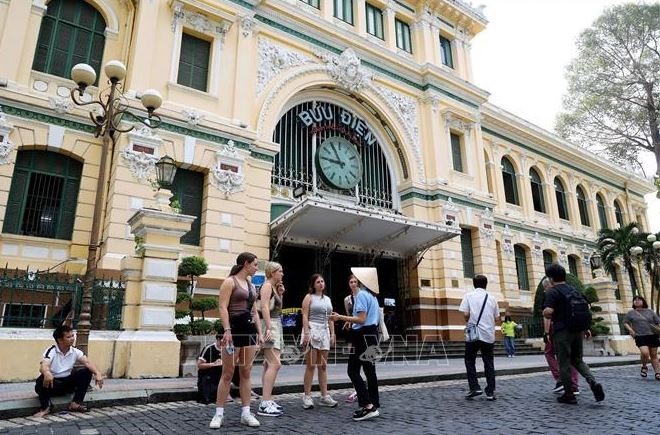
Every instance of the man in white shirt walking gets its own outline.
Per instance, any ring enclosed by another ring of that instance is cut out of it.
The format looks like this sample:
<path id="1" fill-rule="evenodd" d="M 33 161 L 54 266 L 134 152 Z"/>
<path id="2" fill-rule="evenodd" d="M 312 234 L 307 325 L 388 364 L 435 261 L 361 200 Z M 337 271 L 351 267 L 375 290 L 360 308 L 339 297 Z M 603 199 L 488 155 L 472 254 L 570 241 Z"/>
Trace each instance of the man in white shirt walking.
<path id="1" fill-rule="evenodd" d="M 465 294 L 459 308 L 468 324 L 477 324 L 478 340 L 470 342 L 466 342 L 465 353 L 464 357 L 470 392 L 466 396 L 466 400 L 483 394 L 478 381 L 475 364 L 477 354 L 480 350 L 484 366 L 487 384 L 485 391 L 487 400 L 496 400 L 495 391 L 495 373 L 493 353 L 495 338 L 495 325 L 500 323 L 498 304 L 496 298 L 486 292 L 487 278 L 483 275 L 476 275 L 473 279 L 474 291 Z"/>

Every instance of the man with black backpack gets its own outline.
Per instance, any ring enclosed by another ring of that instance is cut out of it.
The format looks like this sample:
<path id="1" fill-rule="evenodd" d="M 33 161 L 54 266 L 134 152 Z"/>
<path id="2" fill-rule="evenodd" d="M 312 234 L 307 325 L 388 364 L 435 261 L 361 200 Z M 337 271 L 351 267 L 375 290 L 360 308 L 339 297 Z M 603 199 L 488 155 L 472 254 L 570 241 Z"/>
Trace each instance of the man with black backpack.
<path id="1" fill-rule="evenodd" d="M 555 262 L 547 267 L 545 273 L 552 282 L 553 287 L 546 292 L 543 313 L 545 318 L 551 319 L 553 323 L 553 334 L 552 338 L 559 363 L 561 381 L 564 387 L 564 394 L 556 399 L 559 403 L 577 404 L 570 372 L 572 365 L 585 378 L 591 389 L 597 402 L 604 400 L 605 395 L 601 384 L 597 383 L 588 366 L 583 360 L 583 336 L 590 339 L 591 314 L 588 303 L 583 295 L 577 290 L 566 283 L 566 269 Z"/>

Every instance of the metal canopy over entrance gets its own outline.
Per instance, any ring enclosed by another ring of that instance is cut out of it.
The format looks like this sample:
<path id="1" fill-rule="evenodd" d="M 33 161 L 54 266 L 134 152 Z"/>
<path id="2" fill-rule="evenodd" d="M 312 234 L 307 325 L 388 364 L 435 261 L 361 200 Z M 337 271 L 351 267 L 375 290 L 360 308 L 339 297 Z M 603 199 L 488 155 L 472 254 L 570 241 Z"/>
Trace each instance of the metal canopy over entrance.
<path id="1" fill-rule="evenodd" d="M 276 240 L 278 245 L 283 243 L 303 246 L 324 248 L 332 250 L 366 253 L 376 253 L 383 256 L 405 258 L 436 244 L 460 235 L 460 228 L 421 221 L 399 215 L 341 204 L 332 203 L 316 198 L 308 198 L 285 212 L 270 223 L 271 236 Z"/>

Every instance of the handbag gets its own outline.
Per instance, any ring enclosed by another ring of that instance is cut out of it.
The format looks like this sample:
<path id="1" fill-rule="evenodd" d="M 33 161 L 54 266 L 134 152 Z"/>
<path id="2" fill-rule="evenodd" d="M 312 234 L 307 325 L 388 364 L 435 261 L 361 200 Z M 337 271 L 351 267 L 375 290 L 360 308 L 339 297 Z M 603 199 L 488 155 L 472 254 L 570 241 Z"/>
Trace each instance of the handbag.
<path id="1" fill-rule="evenodd" d="M 476 324 L 472 323 L 468 323 L 465 329 L 464 333 L 466 342 L 474 342 L 479 340 L 479 334 L 477 328 L 481 318 L 488 298 L 488 294 L 486 294 Z"/>
<path id="2" fill-rule="evenodd" d="M 653 331 L 656 336 L 660 337 L 660 326 L 652 323 L 643 315 L 639 312 L 635 310 L 635 312 L 645 320 L 649 325 L 652 331 Z"/>
<path id="3" fill-rule="evenodd" d="M 384 321 L 384 309 L 379 307 L 379 315 L 380 315 L 378 328 L 379 336 L 379 342 L 386 342 L 390 340 L 390 336 Z"/>

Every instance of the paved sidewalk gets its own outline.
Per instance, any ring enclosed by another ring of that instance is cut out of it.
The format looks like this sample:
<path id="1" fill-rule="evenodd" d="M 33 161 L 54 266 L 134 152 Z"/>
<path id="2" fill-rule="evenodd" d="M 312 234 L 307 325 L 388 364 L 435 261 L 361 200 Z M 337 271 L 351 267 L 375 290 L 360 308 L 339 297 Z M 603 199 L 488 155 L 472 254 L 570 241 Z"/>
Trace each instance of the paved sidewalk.
<path id="1" fill-rule="evenodd" d="M 189 400 L 194 400 L 196 392 L 196 377 L 182 378 L 152 379 L 107 379 L 102 390 L 95 389 L 86 396 L 86 403 L 92 407 L 111 406 L 123 404 L 137 404 Z M 380 385 L 397 385 L 465 378 L 465 367 L 462 359 L 435 359 L 433 360 L 386 362 L 378 364 L 377 369 Z M 30 415 L 37 410 L 38 404 L 33 382 L 0 384 L 0 419 Z M 512 358 L 495 357 L 495 365 L 498 375 L 529 373 L 548 371 L 543 355 L 531 355 Z M 274 394 L 302 392 L 303 365 L 301 364 L 283 366 L 279 373 Z M 592 367 L 599 367 L 638 364 L 639 356 L 586 357 L 585 361 Z M 328 381 L 331 389 L 350 388 L 351 384 L 346 374 L 346 363 L 328 365 Z M 252 372 L 253 387 L 260 392 L 262 368 L 258 365 Z M 71 398 L 54 398 L 55 406 L 62 409 Z M 483 366 L 479 359 L 476 366 L 481 373 Z"/>

